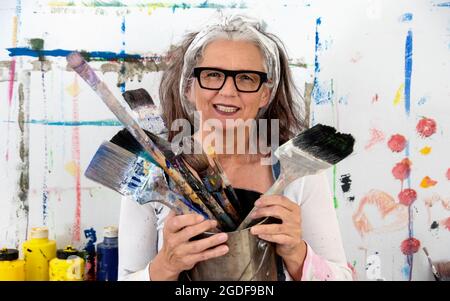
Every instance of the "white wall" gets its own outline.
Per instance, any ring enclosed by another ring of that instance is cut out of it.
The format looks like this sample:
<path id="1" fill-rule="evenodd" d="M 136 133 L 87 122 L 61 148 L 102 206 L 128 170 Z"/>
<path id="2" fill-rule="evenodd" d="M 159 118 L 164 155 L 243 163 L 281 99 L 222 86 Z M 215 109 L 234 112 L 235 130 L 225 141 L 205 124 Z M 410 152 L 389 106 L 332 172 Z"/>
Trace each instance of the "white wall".
<path id="1" fill-rule="evenodd" d="M 279 35 L 286 45 L 293 62 L 300 62 L 304 67 L 292 66 L 300 90 L 307 83 L 316 83 L 316 91 L 325 93 L 324 99 L 313 93 L 312 121 L 330 124 L 345 132 L 350 132 L 358 139 L 354 155 L 330 171 L 330 184 L 335 192 L 337 209 L 349 264 L 355 267 L 357 279 L 416 280 L 432 279 L 426 259 L 421 250 L 413 256 L 405 256 L 399 248 L 403 240 L 413 236 L 422 243 L 436 260 L 449 260 L 450 241 L 449 208 L 450 195 L 448 173 L 450 167 L 449 146 L 450 46 L 450 7 L 443 1 L 238 1 L 183 1 L 191 7 L 182 8 L 182 2 L 161 1 L 164 7 L 148 4 L 154 1 L 122 1 L 123 6 L 93 5 L 88 1 L 74 1 L 74 6 L 63 6 L 61 1 L 8 1 L 2 1 L 0 8 L 0 154 L 1 160 L 0 189 L 0 246 L 17 247 L 23 242 L 30 227 L 47 224 L 60 248 L 69 242 L 81 248 L 86 243 L 83 230 L 93 228 L 101 240 L 101 228 L 118 223 L 120 196 L 84 178 L 83 173 L 101 142 L 110 138 L 119 130 L 114 117 L 92 91 L 73 72 L 67 71 L 64 57 L 45 56 L 44 71 L 36 58 L 25 55 L 9 56 L 8 48 L 29 47 L 29 39 L 40 38 L 45 41 L 44 49 L 126 52 L 144 56 L 163 55 L 170 45 L 176 43 L 187 29 L 195 29 L 214 17 L 219 6 L 224 12 L 237 12 L 259 17 L 266 21 L 269 30 Z M 139 71 L 126 81 L 126 89 L 145 87 L 156 101 L 160 72 Z M 406 156 L 412 163 L 410 176 L 402 183 L 393 177 L 391 169 Z M 422 139 L 415 127 L 422 117 L 433 119 L 437 126 L 436 134 Z M 392 152 L 386 144 L 393 134 L 401 134 L 409 140 L 408 148 L 399 153 Z M 354 222 L 354 213 L 368 200 L 372 201 L 362 209 L 370 224 L 370 230 L 360 232 Z M 402 188 L 413 188 L 417 193 L 417 199 L 409 208 L 399 203 L 398 194 Z M 405 89 L 405 48 L 412 48 L 411 87 Z M 116 71 L 102 74 L 119 98 L 121 91 L 115 88 L 119 75 Z M 351 180 L 350 190 L 344 193 L 341 187 L 341 176 L 348 174 Z M 423 188 L 420 184 L 425 175 L 438 182 L 433 187 Z M 99 70 L 110 62 L 103 61 L 91 63 Z M 427 156 L 419 152 L 426 145 L 432 150 Z M 440 224 L 437 229 L 430 229 L 433 220 Z M 407 42 L 408 31 L 413 39 Z"/>

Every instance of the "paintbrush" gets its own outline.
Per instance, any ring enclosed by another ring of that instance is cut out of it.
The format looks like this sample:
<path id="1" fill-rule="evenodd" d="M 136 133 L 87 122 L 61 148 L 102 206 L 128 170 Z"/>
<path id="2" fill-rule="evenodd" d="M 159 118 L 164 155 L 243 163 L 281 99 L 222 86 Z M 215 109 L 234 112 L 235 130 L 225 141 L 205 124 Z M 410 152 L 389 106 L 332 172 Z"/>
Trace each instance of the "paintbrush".
<path id="1" fill-rule="evenodd" d="M 192 202 L 201 207 L 204 205 L 197 195 L 192 189 L 189 184 L 177 170 L 168 162 L 163 154 L 140 127 L 138 123 L 133 116 L 132 112 L 119 100 L 115 97 L 103 81 L 98 78 L 94 71 L 86 62 L 79 52 L 72 52 L 66 58 L 69 66 L 83 78 L 128 130 L 144 149 L 157 163 L 174 181 L 184 196 Z"/>
<path id="2" fill-rule="evenodd" d="M 441 276 L 438 271 L 433 262 L 430 255 L 429 254 L 426 248 L 427 247 L 423 247 L 423 250 L 425 254 L 426 255 L 430 266 L 434 277 L 436 281 L 441 281 Z"/>
<path id="3" fill-rule="evenodd" d="M 281 169 L 279 177 L 264 195 L 272 195 L 281 194 L 285 187 L 298 178 L 319 173 L 344 159 L 352 153 L 355 140 L 350 134 L 346 134 L 338 133 L 334 127 L 318 124 L 304 131 L 279 147 L 277 149 L 274 154 L 279 159 Z M 244 229 L 263 220 L 263 218 L 253 221 L 251 216 L 255 210 L 255 206 L 236 230 Z"/>
<path id="4" fill-rule="evenodd" d="M 161 116 L 160 112 L 149 93 L 145 89 L 141 88 L 140 89 L 130 90 L 125 91 L 122 95 L 124 99 L 129 106 L 138 116 L 138 121 L 141 127 L 157 135 L 166 134 L 168 131 Z"/>
<path id="5" fill-rule="evenodd" d="M 224 190 L 226 195 L 233 206 L 238 212 L 242 213 L 243 211 L 242 207 L 239 201 L 236 193 L 224 171 L 222 166 L 218 160 L 217 156 L 213 147 L 209 146 L 207 149 L 207 155 L 213 160 L 214 166 L 222 181 L 223 188 Z"/>
<path id="6" fill-rule="evenodd" d="M 208 212 L 208 215 L 220 221 L 224 230 L 230 231 L 236 228 L 238 222 L 234 222 L 216 201 L 206 188 L 191 172 L 182 159 L 178 152 L 181 152 L 181 148 L 172 147 L 172 145 L 166 140 L 150 132 L 144 131 L 152 140 L 162 152 L 170 164 L 179 171 L 182 176 L 187 180 L 193 190 L 198 196 L 207 209 L 197 206 L 198 209 Z M 135 154 L 142 156 L 145 152 L 142 147 L 128 131 L 127 129 L 123 129 L 116 134 L 110 141 L 126 149 Z M 176 153 L 171 149 L 174 148 Z"/>
<path id="7" fill-rule="evenodd" d="M 198 144 L 192 136 L 187 136 L 182 139 L 183 149 L 181 156 L 185 162 L 195 170 L 207 189 L 216 199 L 227 214 L 232 218 L 234 222 L 239 223 L 241 220 L 237 212 L 234 207 L 228 199 L 222 188 L 222 180 L 209 163 L 208 157 L 203 151 L 202 145 Z"/>
<path id="8" fill-rule="evenodd" d="M 168 187 L 161 169 L 144 158 L 137 155 L 111 142 L 105 141 L 99 148 L 95 154 L 85 172 L 86 177 L 115 191 L 125 196 L 131 196 L 134 200 L 140 204 L 144 204 L 148 202 L 159 202 L 171 208 L 178 214 L 196 213 L 200 214 L 206 218 L 210 218 L 207 214 L 196 208 L 188 201 L 181 196 L 174 194 Z"/>

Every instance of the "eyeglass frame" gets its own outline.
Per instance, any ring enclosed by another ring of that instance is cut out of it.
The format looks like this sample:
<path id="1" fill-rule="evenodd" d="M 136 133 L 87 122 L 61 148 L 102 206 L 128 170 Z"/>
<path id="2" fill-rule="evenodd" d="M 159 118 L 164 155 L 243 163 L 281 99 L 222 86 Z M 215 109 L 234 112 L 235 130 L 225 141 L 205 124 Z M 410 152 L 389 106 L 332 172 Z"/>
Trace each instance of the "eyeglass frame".
<path id="1" fill-rule="evenodd" d="M 195 67 L 192 74 L 197 79 L 199 84 L 201 88 L 209 90 L 215 90 L 217 91 L 222 89 L 226 82 L 228 77 L 232 76 L 234 85 L 237 91 L 244 93 L 254 93 L 259 91 L 262 85 L 268 81 L 267 73 L 261 71 L 249 70 L 229 70 L 217 68 L 205 67 Z M 236 76 L 242 73 L 252 73 L 256 74 L 260 77 L 260 81 L 259 85 L 257 89 L 253 91 L 244 91 L 239 89 L 236 82 Z M 200 76 L 201 72 L 206 70 L 217 71 L 223 73 L 225 76 L 224 80 L 222 84 L 219 88 L 210 88 L 204 87 L 201 83 Z"/>

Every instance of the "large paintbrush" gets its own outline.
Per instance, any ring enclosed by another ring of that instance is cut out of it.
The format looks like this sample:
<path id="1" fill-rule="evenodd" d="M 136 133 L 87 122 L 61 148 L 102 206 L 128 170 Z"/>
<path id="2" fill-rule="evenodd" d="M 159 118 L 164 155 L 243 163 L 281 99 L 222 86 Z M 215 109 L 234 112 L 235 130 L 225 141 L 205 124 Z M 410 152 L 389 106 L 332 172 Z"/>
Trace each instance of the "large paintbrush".
<path id="1" fill-rule="evenodd" d="M 115 97 L 104 82 L 100 80 L 92 69 L 78 52 L 72 52 L 67 57 L 68 65 L 82 77 L 97 94 L 133 136 L 142 146 L 143 148 L 153 159 L 169 176 L 177 184 L 180 191 L 186 198 L 200 207 L 205 212 L 208 210 L 190 185 L 177 169 L 173 167 L 163 154 L 139 125 L 129 108 L 123 104 L 120 100 Z M 220 226 L 227 228 L 231 227 L 226 221 L 219 219 L 222 217 L 215 214 Z"/>
<path id="2" fill-rule="evenodd" d="M 333 165 L 336 164 L 348 156 L 353 152 L 354 138 L 349 134 L 338 133 L 335 128 L 321 124 L 317 124 L 311 128 L 302 132 L 295 137 L 279 147 L 275 152 L 275 156 L 280 160 L 281 170 L 280 176 L 264 195 L 272 195 L 281 194 L 287 185 L 298 178 L 319 173 L 319 172 L 329 168 Z M 256 209 L 254 207 L 237 229 L 242 230 L 264 219 L 253 220 L 251 216 Z"/>

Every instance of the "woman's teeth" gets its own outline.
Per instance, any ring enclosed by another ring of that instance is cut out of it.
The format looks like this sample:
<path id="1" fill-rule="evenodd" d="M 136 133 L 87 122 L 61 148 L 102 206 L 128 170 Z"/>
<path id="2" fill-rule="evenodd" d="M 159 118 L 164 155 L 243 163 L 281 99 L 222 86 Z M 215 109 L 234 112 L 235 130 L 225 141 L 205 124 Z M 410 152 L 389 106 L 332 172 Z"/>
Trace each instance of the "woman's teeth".
<path id="1" fill-rule="evenodd" d="M 219 105 L 214 105 L 217 110 L 227 113 L 233 113 L 239 110 L 239 108 L 227 106 Z"/>

